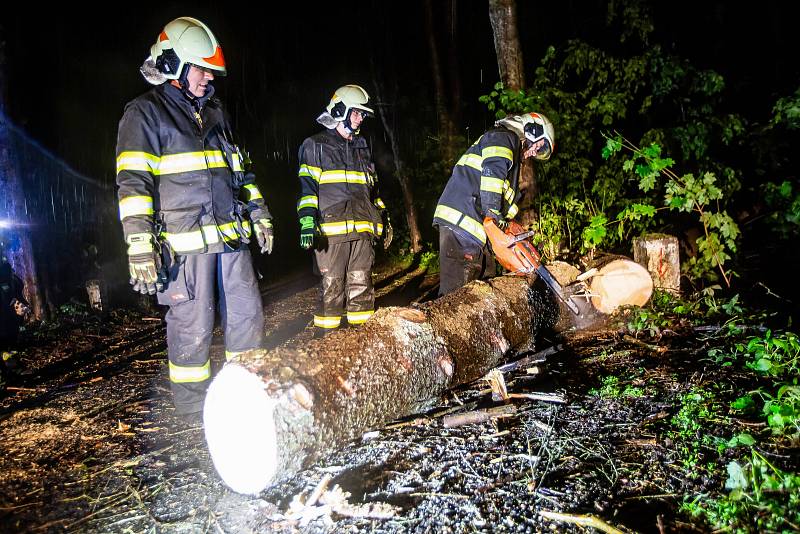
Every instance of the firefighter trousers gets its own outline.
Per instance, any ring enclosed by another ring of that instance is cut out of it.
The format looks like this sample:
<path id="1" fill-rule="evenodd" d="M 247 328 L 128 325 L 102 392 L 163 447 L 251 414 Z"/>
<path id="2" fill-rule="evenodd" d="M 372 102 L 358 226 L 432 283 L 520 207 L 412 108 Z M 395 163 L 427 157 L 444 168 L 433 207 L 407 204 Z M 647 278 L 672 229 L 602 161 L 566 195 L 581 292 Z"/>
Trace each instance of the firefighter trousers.
<path id="1" fill-rule="evenodd" d="M 170 382 L 175 406 L 179 413 L 191 413 L 200 411 L 211 375 L 209 353 L 215 321 L 215 293 L 218 294 L 222 328 L 224 332 L 226 358 L 229 359 L 241 352 L 262 347 L 264 324 L 261 298 L 252 263 L 250 251 L 246 250 L 178 256 L 169 271 L 169 281 L 164 292 L 158 294 L 158 303 L 170 306 L 166 316 Z"/>
<path id="2" fill-rule="evenodd" d="M 351 325 L 363 324 L 374 312 L 374 289 L 371 278 L 371 271 L 374 259 L 374 248 L 371 239 L 359 239 L 351 241 L 329 244 L 323 249 L 316 249 L 314 256 L 315 272 L 322 277 L 317 311 L 314 317 L 314 322 L 318 333 L 327 332 L 340 327 L 342 317 L 346 308 L 347 322 Z"/>
<path id="3" fill-rule="evenodd" d="M 495 270 L 494 258 L 488 251 L 486 247 L 445 225 L 439 225 L 440 282 L 439 297 L 456 290 L 473 280 L 493 275 Z"/>

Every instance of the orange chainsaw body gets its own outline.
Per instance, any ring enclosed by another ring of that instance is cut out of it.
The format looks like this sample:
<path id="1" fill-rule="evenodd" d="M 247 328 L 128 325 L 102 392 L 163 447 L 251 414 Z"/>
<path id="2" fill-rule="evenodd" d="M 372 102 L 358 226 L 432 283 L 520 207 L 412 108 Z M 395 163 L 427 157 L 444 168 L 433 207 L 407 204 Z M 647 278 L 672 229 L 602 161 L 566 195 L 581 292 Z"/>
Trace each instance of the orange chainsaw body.
<path id="1" fill-rule="evenodd" d="M 527 233 L 521 225 L 514 221 L 510 221 L 505 231 L 501 230 L 495 223 L 493 219 L 486 217 L 483 224 L 488 238 L 492 246 L 492 250 L 496 258 L 502 266 L 512 274 L 522 276 L 533 272 L 541 265 L 541 257 L 531 242 L 526 238 L 521 239 L 517 237 Z"/>

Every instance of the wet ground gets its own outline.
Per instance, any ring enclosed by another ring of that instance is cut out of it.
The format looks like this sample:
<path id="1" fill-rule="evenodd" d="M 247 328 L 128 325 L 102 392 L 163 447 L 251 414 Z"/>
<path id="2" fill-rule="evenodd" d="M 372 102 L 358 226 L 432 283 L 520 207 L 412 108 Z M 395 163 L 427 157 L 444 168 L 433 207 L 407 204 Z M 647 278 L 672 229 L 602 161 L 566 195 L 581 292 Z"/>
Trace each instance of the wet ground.
<path id="1" fill-rule="evenodd" d="M 666 426 L 677 413 L 681 395 L 711 385 L 732 397 L 747 386 L 735 371 L 722 371 L 699 358 L 708 349 L 708 333 L 691 326 L 639 340 L 620 332 L 608 332 L 572 341 L 540 363 L 504 373 L 510 400 L 497 402 L 485 380 L 449 393 L 435 409 L 370 432 L 287 482 L 253 497 L 230 492 L 217 477 L 205 447 L 201 424 L 177 418 L 171 405 L 165 351 L 165 329 L 160 315 L 120 310 L 105 317 L 76 313 L 52 329 L 28 333 L 29 348 L 22 359 L 26 378 L 0 398 L 0 532 L 506 532 L 585 531 L 576 523 L 589 521 L 599 529 L 646 532 L 703 531 L 675 511 L 685 495 L 721 487 L 719 478 L 697 475 L 686 462 L 686 442 L 677 442 Z M 264 289 L 268 347 L 293 346 L 309 341 L 316 294 L 315 278 L 304 275 L 278 281 Z M 378 305 L 400 305 L 429 296 L 437 280 L 420 269 L 387 267 L 377 271 Z M 513 406 L 481 423 L 447 427 L 451 416 L 502 405 Z M 216 369 L 222 364 L 223 346 L 217 337 L 212 353 Z M 733 423 L 751 430 L 760 423 L 740 420 Z M 540 339 L 538 349 L 554 345 L 556 340 Z M 698 448 L 698 462 L 709 452 Z"/>

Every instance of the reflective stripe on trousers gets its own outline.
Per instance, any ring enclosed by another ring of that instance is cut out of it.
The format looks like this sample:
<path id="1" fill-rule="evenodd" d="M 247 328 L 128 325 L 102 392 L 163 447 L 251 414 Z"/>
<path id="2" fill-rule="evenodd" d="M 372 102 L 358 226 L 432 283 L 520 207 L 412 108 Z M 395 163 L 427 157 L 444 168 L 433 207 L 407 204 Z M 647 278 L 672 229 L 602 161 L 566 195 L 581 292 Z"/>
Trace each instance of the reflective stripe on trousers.
<path id="1" fill-rule="evenodd" d="M 371 279 L 371 270 L 374 258 L 374 248 L 370 239 L 360 239 L 351 241 L 329 244 L 325 250 L 315 250 L 315 269 L 322 277 L 317 311 L 315 315 L 315 327 L 330 329 L 338 327 L 346 309 L 348 322 L 352 325 L 363 324 L 374 312 L 374 289 Z"/>
<path id="2" fill-rule="evenodd" d="M 261 300 L 249 250 L 233 252 L 179 256 L 170 270 L 170 280 L 164 292 L 158 294 L 159 303 L 170 306 L 166 316 L 170 380 L 176 407 L 179 411 L 198 411 L 202 406 L 205 389 L 210 379 L 209 350 L 212 338 L 216 308 L 214 298 L 216 289 L 219 294 L 219 305 L 227 352 L 239 352 L 263 346 L 263 316 Z"/>

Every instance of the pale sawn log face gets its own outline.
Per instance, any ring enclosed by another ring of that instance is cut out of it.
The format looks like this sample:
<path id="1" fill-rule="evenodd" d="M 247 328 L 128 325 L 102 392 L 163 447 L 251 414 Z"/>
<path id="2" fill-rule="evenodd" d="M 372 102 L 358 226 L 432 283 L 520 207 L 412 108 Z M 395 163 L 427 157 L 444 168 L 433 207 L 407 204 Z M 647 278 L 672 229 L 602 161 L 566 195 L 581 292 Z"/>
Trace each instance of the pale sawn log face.
<path id="1" fill-rule="evenodd" d="M 555 324 L 560 312 L 558 303 L 541 283 L 527 285 L 537 278 L 502 277 L 486 282 L 476 281 L 451 294 L 416 308 L 388 308 L 379 310 L 367 323 L 357 328 L 340 331 L 295 350 L 250 351 L 228 365 L 237 365 L 260 377 L 268 394 L 276 401 L 274 413 L 277 466 L 272 483 L 295 473 L 324 454 L 368 430 L 397 418 L 418 412 L 432 405 L 448 388 L 479 378 L 502 361 L 511 349 L 529 346 L 538 332 Z M 258 424 L 259 414 L 253 414 L 253 424 Z"/>

